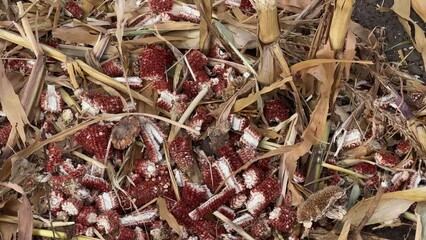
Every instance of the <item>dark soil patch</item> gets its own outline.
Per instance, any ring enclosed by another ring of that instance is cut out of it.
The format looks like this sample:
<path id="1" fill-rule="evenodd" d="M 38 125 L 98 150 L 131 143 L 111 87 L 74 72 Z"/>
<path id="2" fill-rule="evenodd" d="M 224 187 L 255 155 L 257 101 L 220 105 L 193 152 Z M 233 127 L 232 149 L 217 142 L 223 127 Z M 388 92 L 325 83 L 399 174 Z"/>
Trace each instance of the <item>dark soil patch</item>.
<path id="1" fill-rule="evenodd" d="M 398 54 L 398 50 L 402 50 L 404 56 L 407 56 L 406 60 L 407 64 L 402 64 L 399 68 L 405 70 L 411 74 L 416 75 L 426 83 L 426 74 L 424 71 L 424 64 L 420 53 L 415 50 L 408 35 L 406 33 L 399 21 L 396 15 L 391 12 L 381 12 L 376 9 L 383 3 L 383 7 L 391 7 L 393 4 L 393 0 L 385 0 L 384 2 L 381 0 L 357 0 L 355 6 L 352 17 L 354 21 L 371 30 L 383 28 L 384 30 L 386 41 L 384 51 L 388 62 L 399 64 L 401 60 Z M 416 231 L 411 228 L 411 223 L 407 223 L 410 224 L 394 228 L 386 228 L 374 231 L 373 232 L 372 227 L 365 228 L 365 230 L 384 238 L 391 239 L 405 240 L 414 239 Z M 413 14 L 412 18 L 416 21 L 421 22 L 421 21 L 417 15 Z"/>
<path id="2" fill-rule="evenodd" d="M 383 7 L 391 7 L 393 4 L 393 0 L 368 0 L 357 0 L 354 9 L 352 19 L 368 29 L 372 30 L 380 28 L 384 28 L 386 43 L 384 52 L 389 62 L 393 62 L 399 64 L 401 61 L 397 51 L 401 50 L 406 58 L 406 64 L 402 64 L 399 68 L 405 70 L 411 74 L 417 76 L 426 83 L 426 75 L 422 58 L 420 53 L 415 50 L 408 35 L 405 32 L 396 15 L 391 12 L 381 12 L 376 9 L 383 3 Z M 423 23 L 421 19 L 413 12 L 411 18 L 419 23 Z M 423 27 L 424 23 L 419 25 Z"/>
<path id="3" fill-rule="evenodd" d="M 403 225 L 398 227 L 390 228 L 385 228 L 377 230 L 372 230 L 372 226 L 369 226 L 364 229 L 364 231 L 373 233 L 374 234 L 382 238 L 384 238 L 392 240 L 413 240 L 415 237 L 415 228 L 414 228 L 410 225 Z M 377 226 L 378 225 L 373 225 L 373 226 Z"/>

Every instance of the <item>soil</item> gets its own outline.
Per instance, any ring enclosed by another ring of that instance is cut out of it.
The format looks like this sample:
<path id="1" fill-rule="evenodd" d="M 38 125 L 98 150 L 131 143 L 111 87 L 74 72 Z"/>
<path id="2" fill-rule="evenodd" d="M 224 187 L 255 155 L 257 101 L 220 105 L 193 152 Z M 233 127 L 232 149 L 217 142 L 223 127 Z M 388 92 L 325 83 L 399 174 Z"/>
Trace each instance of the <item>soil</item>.
<path id="1" fill-rule="evenodd" d="M 416 76 L 421 80 L 426 83 L 426 74 L 424 70 L 424 64 L 421 55 L 413 46 L 409 37 L 406 33 L 399 21 L 397 16 L 390 11 L 388 12 L 382 12 L 378 10 L 379 6 L 390 8 L 393 4 L 393 0 L 356 0 L 355 6 L 352 17 L 354 21 L 371 30 L 377 32 L 382 29 L 384 30 L 384 37 L 386 41 L 384 47 L 384 53 L 388 62 L 391 62 L 395 64 L 400 64 L 402 61 L 397 51 L 401 50 L 406 57 L 405 62 L 400 65 L 400 69 L 405 70 L 409 73 Z M 404 240 L 414 239 L 415 235 L 415 231 L 412 227 L 412 223 L 398 227 L 381 229 L 373 231 L 371 226 L 365 229 L 367 232 L 371 232 L 378 236 L 388 239 L 395 240 L 405 239 Z M 412 13 L 412 20 L 423 23 L 415 13 Z"/>
<path id="2" fill-rule="evenodd" d="M 384 54 L 386 55 L 387 61 L 392 62 L 399 65 L 402 61 L 397 52 L 401 50 L 406 57 L 405 62 L 400 65 L 400 69 L 405 70 L 411 74 L 416 76 L 424 82 L 426 83 L 426 74 L 424 70 L 424 64 L 421 55 L 413 46 L 409 37 L 406 33 L 399 21 L 397 16 L 392 12 L 382 12 L 377 10 L 379 6 L 390 8 L 393 4 L 393 0 L 357 0 L 355 6 L 352 17 L 354 21 L 371 30 L 378 30 L 383 29 L 385 34 L 386 44 L 385 42 Z M 418 22 L 425 30 L 423 22 L 413 11 L 411 16 L 414 21 Z"/>

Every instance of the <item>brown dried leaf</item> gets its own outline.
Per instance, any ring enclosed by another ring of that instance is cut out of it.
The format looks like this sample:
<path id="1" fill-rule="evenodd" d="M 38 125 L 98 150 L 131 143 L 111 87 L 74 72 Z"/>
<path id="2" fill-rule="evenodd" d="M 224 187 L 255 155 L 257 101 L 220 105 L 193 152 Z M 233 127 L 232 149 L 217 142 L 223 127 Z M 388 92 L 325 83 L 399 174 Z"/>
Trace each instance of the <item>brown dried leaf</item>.
<path id="1" fill-rule="evenodd" d="M 311 0 L 278 0 L 277 3 L 278 3 L 278 7 L 294 13 L 299 13 L 304 9 L 310 4 Z"/>
<path id="2" fill-rule="evenodd" d="M 305 69 L 305 73 L 314 76 L 321 83 L 319 89 L 319 100 L 313 112 L 312 112 L 310 121 L 303 134 L 303 141 L 290 146 L 283 146 L 269 152 L 245 164 L 235 172 L 239 172 L 244 169 L 245 169 L 258 160 L 287 153 L 285 161 L 287 171 L 292 175 L 296 167 L 297 159 L 298 159 L 309 151 L 313 144 L 315 144 L 321 136 L 326 126 L 326 121 L 329 109 L 329 101 L 332 85 L 334 81 L 334 72 L 337 59 L 323 59 L 316 64 L 312 65 L 311 59 L 295 65 L 291 69 L 294 75 L 298 71 Z M 319 57 L 326 56 L 332 56 L 334 55 L 329 45 L 321 50 Z M 277 84 L 281 82 L 277 82 L 270 86 Z M 300 67 L 304 65 L 307 67 Z"/>
<path id="3" fill-rule="evenodd" d="M 14 183 L 8 182 L 0 182 L 0 185 L 14 190 L 22 195 L 22 201 L 19 207 L 18 214 L 18 230 L 19 234 L 18 236 L 18 240 L 32 240 L 33 218 L 32 207 L 30 202 L 21 186 L 18 185 Z"/>
<path id="4" fill-rule="evenodd" d="M 426 1 L 422 0 L 411 0 L 412 7 L 417 14 L 421 17 L 424 22 L 426 22 Z"/>
<path id="5" fill-rule="evenodd" d="M 423 62 L 426 62 L 426 40 L 425 33 L 417 23 L 410 18 L 411 5 L 410 1 L 400 0 L 395 0 L 392 9 L 399 17 L 399 20 L 403 26 L 405 30 L 412 40 L 413 44 L 417 51 L 418 51 L 422 54 Z M 412 34 L 414 31 L 414 35 Z"/>
<path id="6" fill-rule="evenodd" d="M 16 238 L 16 233 L 18 229 L 18 225 L 13 223 L 8 223 L 2 222 L 0 225 L 0 232 L 3 240 L 17 239 Z"/>
<path id="7" fill-rule="evenodd" d="M 348 239 L 349 234 L 351 225 L 351 221 L 349 220 L 345 222 L 341 232 L 338 239 L 336 240 L 344 240 Z"/>
<path id="8" fill-rule="evenodd" d="M 369 225 L 383 222 L 387 220 L 391 220 L 397 217 L 404 212 L 410 207 L 412 203 L 426 201 L 426 188 L 417 188 L 408 190 L 385 193 L 380 200 L 375 211 L 371 217 L 366 225 Z M 346 221 L 350 219 L 353 225 L 358 225 L 364 217 L 365 213 L 367 212 L 371 202 L 375 199 L 372 197 L 359 202 L 353 207 L 349 211 L 344 218 L 343 221 Z"/>
<path id="9" fill-rule="evenodd" d="M 28 198 L 24 195 L 23 196 L 22 202 L 20 205 L 18 216 L 18 230 L 19 234 L 18 236 L 18 240 L 30 240 L 32 239 L 33 219 L 32 207 L 30 202 Z"/>
<path id="10" fill-rule="evenodd" d="M 256 102 L 261 95 L 265 94 L 281 87 L 286 83 L 292 80 L 292 77 L 289 77 L 274 83 L 268 86 L 257 92 L 253 93 L 246 97 L 241 99 L 236 100 L 235 104 L 233 106 L 233 112 L 238 112 L 255 102 Z"/>
<path id="11" fill-rule="evenodd" d="M 24 88 L 24 91 L 21 98 L 21 103 L 24 108 L 26 114 L 31 120 L 35 112 L 35 110 L 39 103 L 40 94 L 41 94 L 44 83 L 46 73 L 46 69 L 45 65 L 46 57 L 40 54 L 37 58 L 28 80 Z"/>
<path id="12" fill-rule="evenodd" d="M 174 216 L 169 212 L 165 199 L 161 197 L 158 197 L 157 200 L 157 204 L 159 209 L 160 219 L 165 220 L 166 220 L 169 225 L 175 232 L 180 233 L 182 232 L 182 228 L 178 223 Z"/>
<path id="13" fill-rule="evenodd" d="M 87 44 L 93 46 L 95 45 L 97 41 L 99 36 L 98 33 L 92 33 L 90 29 L 86 27 L 82 26 L 72 27 L 60 26 L 62 27 L 56 28 L 52 31 L 52 36 L 68 42 L 77 43 Z"/>
<path id="14" fill-rule="evenodd" d="M 416 237 L 415 239 L 418 240 L 422 239 L 426 239 L 426 202 L 419 202 L 416 207 L 415 210 L 415 212 L 417 216 L 417 220 Z"/>
<path id="15" fill-rule="evenodd" d="M 212 2 L 211 0 L 207 0 L 199 1 L 201 0 L 196 0 L 195 2 L 201 14 L 201 21 L 199 27 L 200 34 L 199 41 L 200 51 L 207 55 L 209 51 L 210 41 L 210 34 L 208 26 L 208 22 L 211 22 L 212 14 Z"/>
<path id="16" fill-rule="evenodd" d="M 16 126 L 16 128 L 12 128 L 12 132 L 9 138 L 10 140 L 16 134 L 16 130 L 19 135 L 21 139 L 24 144 L 26 141 L 26 136 L 24 130 L 25 125 L 29 124 L 28 120 L 23 107 L 21 104 L 19 97 L 14 91 L 13 87 L 6 76 L 5 71 L 3 64 L 0 64 L 0 102 L 3 110 L 12 126 Z"/>

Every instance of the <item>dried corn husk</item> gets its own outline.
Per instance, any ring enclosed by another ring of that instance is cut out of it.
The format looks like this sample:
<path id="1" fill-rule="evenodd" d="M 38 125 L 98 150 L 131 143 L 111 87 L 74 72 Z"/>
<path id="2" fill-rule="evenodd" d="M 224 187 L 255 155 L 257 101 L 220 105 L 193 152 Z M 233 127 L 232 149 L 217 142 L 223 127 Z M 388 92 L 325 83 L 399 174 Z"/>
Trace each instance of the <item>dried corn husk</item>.
<path id="1" fill-rule="evenodd" d="M 258 14 L 258 34 L 260 41 L 264 44 L 269 44 L 275 42 L 278 38 L 280 34 L 280 27 L 278 22 L 277 5 L 277 0 L 254 0 L 253 2 Z"/>
<path id="2" fill-rule="evenodd" d="M 345 44 L 347 31 L 350 23 L 353 6 L 353 0 L 337 0 L 334 11 L 333 17 L 330 28 L 329 37 L 331 44 L 333 50 L 342 50 Z"/>

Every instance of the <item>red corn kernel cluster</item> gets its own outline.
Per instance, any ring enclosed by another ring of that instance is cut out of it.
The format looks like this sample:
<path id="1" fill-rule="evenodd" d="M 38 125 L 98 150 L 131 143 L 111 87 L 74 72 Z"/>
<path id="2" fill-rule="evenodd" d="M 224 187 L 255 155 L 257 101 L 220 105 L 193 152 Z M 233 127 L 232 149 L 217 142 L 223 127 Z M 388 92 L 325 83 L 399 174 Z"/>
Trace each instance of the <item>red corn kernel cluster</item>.
<path id="1" fill-rule="evenodd" d="M 228 219 L 233 220 L 235 219 L 236 215 L 235 211 L 231 208 L 225 205 L 220 206 L 217 210 L 217 211 L 221 213 L 228 218 Z"/>
<path id="2" fill-rule="evenodd" d="M 289 112 L 288 108 L 282 100 L 276 99 L 277 100 L 272 100 L 266 101 L 263 109 L 264 115 L 266 119 L 269 124 L 277 124 L 281 122 L 286 120 L 289 116 Z"/>
<path id="3" fill-rule="evenodd" d="M 65 4 L 65 9 L 70 12 L 73 17 L 77 18 L 81 18 L 83 16 L 84 10 L 73 0 L 67 0 Z"/>
<path id="4" fill-rule="evenodd" d="M 137 238 L 136 237 L 136 233 L 133 229 L 124 227 L 122 227 L 119 229 L 119 233 L 116 239 L 117 240 L 122 240 L 135 239 L 139 239 Z"/>
<path id="5" fill-rule="evenodd" d="M 178 19 L 182 21 L 187 21 L 195 23 L 199 23 L 200 21 L 200 12 L 196 9 L 190 6 L 186 5 L 185 5 L 183 6 L 182 6 L 177 18 Z"/>
<path id="6" fill-rule="evenodd" d="M 207 128 L 214 120 L 208 109 L 202 106 L 200 106 L 195 109 L 195 113 L 189 120 L 187 125 L 192 128 L 201 132 L 201 131 L 205 131 Z M 200 135 L 197 135 L 192 132 L 188 131 L 186 132 L 191 136 L 193 140 L 198 140 L 200 137 Z"/>
<path id="7" fill-rule="evenodd" d="M 148 0 L 149 6 L 152 11 L 153 12 L 157 14 L 169 11 L 172 9 L 173 5 L 173 0 Z"/>
<path id="8" fill-rule="evenodd" d="M 45 167 L 45 171 L 51 173 L 55 171 L 57 166 L 61 162 L 61 158 L 62 156 L 60 147 L 52 143 L 50 143 L 47 148 L 47 159 Z"/>
<path id="9" fill-rule="evenodd" d="M 102 69 L 105 74 L 111 77 L 120 77 L 124 75 L 124 69 L 122 64 L 121 63 L 120 59 L 115 58 L 108 61 L 102 65 Z"/>
<path id="10" fill-rule="evenodd" d="M 377 169 L 376 165 L 363 162 L 355 164 L 353 167 L 352 167 L 355 172 L 368 176 L 372 176 L 376 175 L 377 171 Z"/>
<path id="11" fill-rule="evenodd" d="M 250 191 L 250 197 L 245 204 L 246 204 L 247 210 L 254 216 L 258 216 L 271 201 L 275 200 L 279 196 L 280 192 L 280 188 L 277 180 L 271 178 L 267 178 L 260 184 Z"/>
<path id="12" fill-rule="evenodd" d="M 264 177 L 264 174 L 262 170 L 256 167 L 251 167 L 242 174 L 244 179 L 245 186 L 247 189 L 251 189 L 258 185 L 260 183 L 261 183 Z"/>
<path id="13" fill-rule="evenodd" d="M 348 130 L 345 135 L 343 135 L 337 139 L 337 144 L 342 146 L 345 149 L 349 149 L 357 147 L 361 145 L 362 141 L 362 136 L 361 132 L 357 129 L 350 129 L 352 130 Z"/>
<path id="14" fill-rule="evenodd" d="M 220 44 L 215 41 L 213 41 L 210 48 L 208 55 L 210 57 L 219 59 L 226 60 L 230 58 L 230 54 L 220 46 Z"/>
<path id="15" fill-rule="evenodd" d="M 184 94 L 176 94 L 176 92 L 171 93 L 170 91 L 166 90 L 160 92 L 160 95 L 157 101 L 157 106 L 177 116 L 180 116 L 185 111 L 187 106 L 187 102 L 189 101 L 188 97 Z"/>
<path id="16" fill-rule="evenodd" d="M 210 77 L 207 75 L 205 67 L 207 66 L 208 59 L 204 54 L 197 50 L 191 50 L 186 56 L 186 57 L 195 79 L 191 81 L 188 80 L 184 82 L 183 90 L 186 95 L 190 98 L 194 98 L 199 93 L 203 86 L 208 87 L 211 85 L 210 81 Z"/>
<path id="17" fill-rule="evenodd" d="M 240 8 L 243 12 L 250 13 L 254 13 L 255 11 L 255 10 L 250 0 L 241 0 L 240 7 Z"/>
<path id="18" fill-rule="evenodd" d="M 158 210 L 155 208 L 151 208 L 143 211 L 136 211 L 133 213 L 120 217 L 119 221 L 121 226 L 127 227 L 142 226 L 143 226 L 151 222 L 157 217 L 158 217 Z"/>
<path id="19" fill-rule="evenodd" d="M 222 178 L 220 173 L 217 167 L 213 167 L 212 165 L 215 161 L 215 159 L 213 158 L 210 158 L 206 159 L 202 159 L 200 162 L 199 166 L 205 183 L 210 190 L 214 192 L 222 181 Z"/>
<path id="20" fill-rule="evenodd" d="M 191 176 L 193 175 L 194 167 L 194 163 L 195 159 L 192 155 L 192 147 L 189 141 L 186 139 L 182 137 L 176 137 L 172 142 L 170 145 L 170 154 L 171 158 L 176 164 L 179 169 L 184 172 L 187 176 Z"/>
<path id="21" fill-rule="evenodd" d="M 120 204 L 119 200 L 115 192 L 109 191 L 111 192 L 103 192 L 103 193 L 98 195 L 95 200 L 96 208 L 102 212 L 108 211 L 109 210 L 113 210 L 117 209 L 120 205 Z"/>
<path id="22" fill-rule="evenodd" d="M 275 207 L 273 211 L 269 213 L 269 219 L 268 219 L 271 226 L 281 232 L 286 233 L 290 232 L 293 229 L 297 222 L 297 216 L 296 211 L 289 206 L 285 205 L 282 205 L 278 207 Z"/>
<path id="23" fill-rule="evenodd" d="M 251 236 L 255 238 L 256 239 L 267 239 L 272 235 L 272 231 L 267 222 L 265 219 L 262 219 L 258 221 L 251 226 L 250 231 Z"/>
<path id="24" fill-rule="evenodd" d="M 102 232 L 102 233 L 109 234 L 119 229 L 119 214 L 115 211 L 111 210 L 103 213 L 98 216 L 96 224 L 96 228 Z"/>
<path id="25" fill-rule="evenodd" d="M 207 185 L 201 185 L 194 183 L 188 182 L 188 183 L 184 185 L 181 191 L 182 201 L 186 202 L 187 204 L 193 208 L 195 208 L 202 203 L 208 199 L 212 195 L 210 191 L 206 186 Z"/>
<path id="26" fill-rule="evenodd" d="M 30 60 L 16 59 L 12 59 L 14 60 L 9 60 L 7 64 L 7 69 L 10 71 L 17 71 L 25 75 L 30 74 L 32 70 L 34 63 L 34 61 Z"/>
<path id="27" fill-rule="evenodd" d="M 218 154 L 224 158 L 228 163 L 231 167 L 232 171 L 236 171 L 237 169 L 243 165 L 243 162 L 236 151 L 235 150 L 230 144 L 227 144 L 218 149 Z"/>
<path id="28" fill-rule="evenodd" d="M 215 76 L 215 77 L 211 79 L 211 86 L 214 93 L 215 97 L 222 97 L 225 95 L 225 91 L 228 86 L 232 84 L 232 82 L 236 77 L 236 71 L 233 67 L 229 67 L 224 64 L 218 64 L 213 67 L 212 72 Z"/>
<path id="29" fill-rule="evenodd" d="M 90 114 L 95 115 L 100 112 L 105 113 L 119 113 L 123 111 L 124 106 L 122 101 L 119 96 L 113 96 L 106 94 L 89 90 L 90 91 L 77 90 L 75 93 L 79 98 L 82 102 L 82 109 Z"/>
<path id="30" fill-rule="evenodd" d="M 83 201 L 80 199 L 76 197 L 71 197 L 67 199 L 61 204 L 61 206 L 63 211 L 64 211 L 69 215 L 74 216 L 78 215 L 78 214 L 83 206 Z"/>
<path id="31" fill-rule="evenodd" d="M 246 193 L 244 191 L 233 196 L 230 201 L 230 207 L 233 209 L 239 209 L 243 207 L 246 202 L 248 198 Z"/>
<path id="32" fill-rule="evenodd" d="M 65 199 L 65 197 L 63 193 L 59 191 L 54 191 L 51 191 L 49 198 L 49 206 L 53 215 L 56 215 L 56 213 L 62 210 L 62 204 Z"/>
<path id="33" fill-rule="evenodd" d="M 11 124 L 8 122 L 4 124 L 0 127 L 0 145 L 6 145 L 8 139 L 12 128 Z"/>
<path id="34" fill-rule="evenodd" d="M 301 170 L 296 169 L 293 175 L 293 180 L 297 183 L 302 183 L 304 182 L 306 178 L 304 174 L 301 172 L 299 171 Z"/>
<path id="35" fill-rule="evenodd" d="M 157 45 L 150 45 L 143 49 L 140 56 L 140 70 L 139 77 L 144 81 L 148 81 L 153 83 L 153 88 L 159 92 L 167 90 L 171 90 L 171 85 L 167 79 L 166 72 L 167 68 L 171 66 L 173 59 L 170 53 L 165 49 Z"/>
<path id="36" fill-rule="evenodd" d="M 91 190 L 97 190 L 103 192 L 110 191 L 111 189 L 111 187 L 109 183 L 103 178 L 95 176 L 89 174 L 85 174 L 81 180 L 81 184 Z"/>
<path id="37" fill-rule="evenodd" d="M 210 198 L 205 202 L 189 213 L 189 217 L 193 220 L 198 220 L 207 215 L 211 213 L 224 203 L 230 200 L 235 193 L 235 190 L 230 188 L 224 188 L 221 192 L 215 195 Z"/>
<path id="38" fill-rule="evenodd" d="M 209 221 L 203 219 L 196 221 L 193 220 L 188 216 L 192 209 L 184 201 L 179 201 L 172 207 L 171 212 L 176 219 L 180 225 L 182 225 L 191 233 L 195 234 L 203 239 L 212 239 L 210 240 L 216 239 L 215 236 L 219 235 L 222 230 L 218 229 L 217 225 Z"/>
<path id="39" fill-rule="evenodd" d="M 165 196 L 173 198 L 173 191 L 171 187 L 170 179 L 169 179 L 168 175 L 163 175 L 147 180 L 136 180 L 135 185 L 130 187 L 128 191 L 131 197 L 135 199 L 135 204 L 140 207 L 149 202 L 155 198 L 161 196 Z"/>
<path id="40" fill-rule="evenodd" d="M 395 167 L 399 162 L 399 161 L 398 157 L 390 153 L 386 152 L 377 152 L 374 154 L 374 158 L 376 162 L 376 163 L 382 166 L 389 167 Z"/>
<path id="41" fill-rule="evenodd" d="M 242 11 L 247 14 L 251 14 L 255 12 L 255 10 L 253 6 L 250 1 L 251 0 L 225 0 L 225 3 L 230 7 L 237 7 L 241 9 L 241 11 Z"/>
<path id="42" fill-rule="evenodd" d="M 64 161 L 60 163 L 59 168 L 59 172 L 63 174 L 64 175 L 68 175 L 74 178 L 78 178 L 84 176 L 86 173 L 87 172 L 85 167 L 84 166 L 79 164 L 76 166 L 74 166 L 74 164 L 71 159 L 70 160 L 69 158 Z"/>
<path id="43" fill-rule="evenodd" d="M 404 140 L 400 142 L 397 146 L 395 150 L 395 153 L 399 156 L 401 157 L 407 154 L 410 150 L 412 148 L 410 142 L 408 140 Z"/>
<path id="44" fill-rule="evenodd" d="M 234 114 L 230 114 L 228 118 L 228 120 L 230 124 L 231 129 L 235 131 L 242 132 L 245 128 L 249 126 L 249 121 L 247 118 L 238 116 L 239 115 Z"/>
<path id="45" fill-rule="evenodd" d="M 159 171 L 159 167 L 153 161 L 142 159 L 136 159 L 134 163 L 133 171 L 139 175 L 141 177 L 145 179 L 150 179 L 150 178 L 158 176 L 160 172 Z"/>
<path id="46" fill-rule="evenodd" d="M 97 217 L 96 209 L 92 206 L 83 206 L 79 212 L 76 218 L 76 223 L 78 223 L 80 224 L 88 227 L 94 225 L 92 224 L 96 223 Z"/>
<path id="47" fill-rule="evenodd" d="M 107 147 L 111 132 L 111 128 L 107 125 L 95 124 L 89 126 L 75 134 L 75 139 L 77 143 L 83 147 L 83 149 L 93 154 L 98 160 L 103 161 L 106 155 Z"/>

